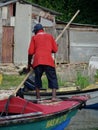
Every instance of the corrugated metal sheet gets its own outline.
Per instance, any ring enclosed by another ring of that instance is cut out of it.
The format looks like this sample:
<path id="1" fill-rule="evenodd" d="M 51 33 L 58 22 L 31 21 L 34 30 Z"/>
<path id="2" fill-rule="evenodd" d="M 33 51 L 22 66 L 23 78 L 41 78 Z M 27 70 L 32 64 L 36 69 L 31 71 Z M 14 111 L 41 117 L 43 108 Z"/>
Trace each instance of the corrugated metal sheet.
<path id="1" fill-rule="evenodd" d="M 68 63 L 69 60 L 68 55 L 68 40 L 69 34 L 67 29 L 62 36 L 57 42 L 59 44 L 58 48 L 58 52 L 56 54 L 56 59 L 57 63 Z M 57 30 L 57 36 L 63 31 L 61 30 Z"/>
<path id="2" fill-rule="evenodd" d="M 0 7 L 1 7 L 14 3 L 15 3 L 19 0 L 11 0 L 7 2 L 6 2 L 3 3 L 3 0 L 1 4 L 0 2 Z"/>
<path id="3" fill-rule="evenodd" d="M 84 32 L 82 29 L 78 30 L 73 30 L 75 29 L 71 30 L 70 31 L 70 53 L 69 58 L 70 56 L 70 62 L 84 62 L 88 63 L 91 56 L 96 55 L 98 55 L 98 30 L 94 29 L 92 31 L 90 30 L 86 30 L 85 28 Z"/>

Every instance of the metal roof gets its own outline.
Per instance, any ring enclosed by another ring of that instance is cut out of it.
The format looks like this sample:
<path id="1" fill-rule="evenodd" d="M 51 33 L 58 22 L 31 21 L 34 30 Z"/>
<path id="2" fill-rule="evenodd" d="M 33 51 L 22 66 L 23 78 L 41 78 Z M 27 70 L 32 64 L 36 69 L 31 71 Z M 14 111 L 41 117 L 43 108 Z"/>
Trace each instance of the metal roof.
<path id="1" fill-rule="evenodd" d="M 19 2 L 23 4 L 29 4 L 33 6 L 41 9 L 54 15 L 60 15 L 62 14 L 55 11 L 44 7 L 34 3 L 28 2 L 24 0 L 1 0 L 0 3 L 0 7 L 2 7 L 10 4 L 13 3 Z"/>
<path id="2" fill-rule="evenodd" d="M 12 3 L 15 3 L 19 0 L 4 0 L 0 1 L 0 7 L 2 7 L 8 5 Z"/>
<path id="3" fill-rule="evenodd" d="M 98 28 L 98 25 L 87 24 L 77 23 L 72 23 L 69 25 L 78 26 L 83 26 L 81 27 L 85 26 L 83 27 L 89 27 Z M 56 19 L 56 23 L 59 24 L 68 24 L 68 22 L 65 22 L 58 19 Z"/>

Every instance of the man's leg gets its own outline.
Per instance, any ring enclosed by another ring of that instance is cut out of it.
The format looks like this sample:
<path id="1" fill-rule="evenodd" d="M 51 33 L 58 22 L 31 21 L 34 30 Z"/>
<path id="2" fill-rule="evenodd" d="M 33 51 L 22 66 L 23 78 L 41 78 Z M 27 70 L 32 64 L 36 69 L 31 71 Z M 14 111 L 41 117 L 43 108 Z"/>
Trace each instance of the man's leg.
<path id="1" fill-rule="evenodd" d="M 40 89 L 36 87 L 36 98 L 39 99 L 40 99 Z"/>
<path id="2" fill-rule="evenodd" d="M 56 89 L 54 87 L 52 90 L 52 100 L 56 100 Z"/>
<path id="3" fill-rule="evenodd" d="M 56 89 L 58 89 L 58 84 L 56 72 L 54 67 L 46 66 L 45 70 L 47 78 L 48 78 L 48 87 L 52 89 L 52 100 L 56 100 Z"/>
<path id="4" fill-rule="evenodd" d="M 35 82 L 36 94 L 36 98 L 39 99 L 40 99 L 40 89 L 42 86 L 42 84 L 41 77 L 43 73 L 43 67 L 40 65 L 38 66 L 35 68 L 34 67 L 35 77 Z"/>

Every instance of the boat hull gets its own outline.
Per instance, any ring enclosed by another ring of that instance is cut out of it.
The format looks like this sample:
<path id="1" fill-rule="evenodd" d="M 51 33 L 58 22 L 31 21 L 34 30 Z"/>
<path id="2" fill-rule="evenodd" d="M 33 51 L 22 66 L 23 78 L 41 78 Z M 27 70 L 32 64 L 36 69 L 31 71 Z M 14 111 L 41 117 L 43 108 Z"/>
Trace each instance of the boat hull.
<path id="1" fill-rule="evenodd" d="M 40 130 L 38 129 L 43 130 L 64 130 L 68 125 L 72 117 L 75 116 L 78 110 L 77 111 L 76 109 L 72 111 L 67 113 L 64 112 L 60 114 L 50 116 L 50 115 L 45 117 L 41 117 L 41 116 L 37 119 L 33 119 L 32 117 L 21 119 L 23 118 L 19 119 L 14 119 L 12 117 L 12 121 L 10 117 L 10 121 L 6 121 L 4 125 L 3 123 L 0 127 L 0 130 L 20 130 L 25 129 L 23 130 L 31 129 Z M 17 118 L 17 116 L 15 117 Z"/>

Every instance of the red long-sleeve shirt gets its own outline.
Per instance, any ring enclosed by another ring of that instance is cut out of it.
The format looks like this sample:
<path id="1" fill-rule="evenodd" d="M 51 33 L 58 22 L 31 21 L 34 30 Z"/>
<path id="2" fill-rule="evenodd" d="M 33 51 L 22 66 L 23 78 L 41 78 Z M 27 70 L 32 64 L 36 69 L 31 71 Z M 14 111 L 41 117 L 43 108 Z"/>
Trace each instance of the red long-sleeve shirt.
<path id="1" fill-rule="evenodd" d="M 39 65 L 48 65 L 53 67 L 55 66 L 54 61 L 54 59 L 52 57 L 52 53 L 56 53 L 58 49 L 57 45 L 52 35 L 50 34 L 45 33 L 43 30 L 40 30 L 36 35 L 32 37 L 29 47 L 28 52 L 29 55 L 33 55 L 33 68 Z"/>

